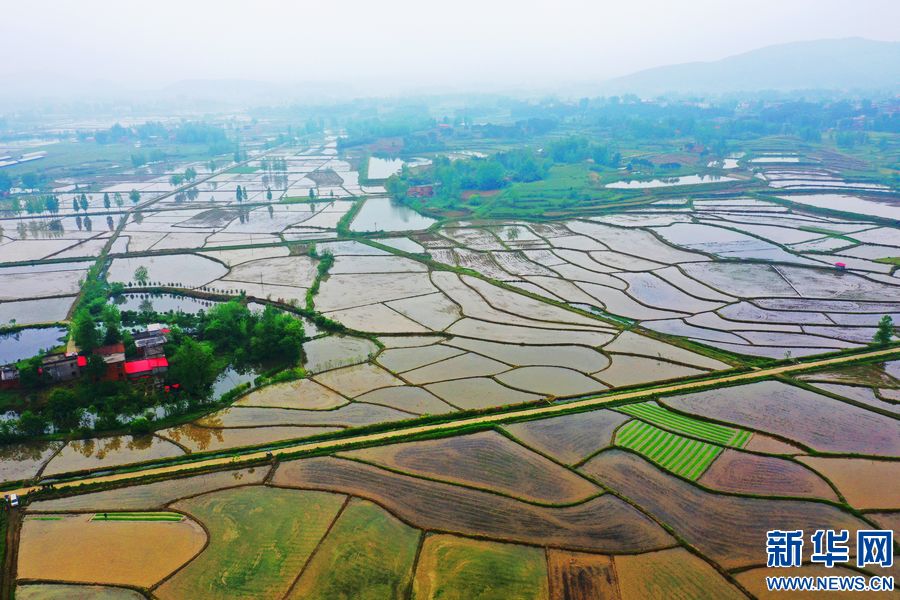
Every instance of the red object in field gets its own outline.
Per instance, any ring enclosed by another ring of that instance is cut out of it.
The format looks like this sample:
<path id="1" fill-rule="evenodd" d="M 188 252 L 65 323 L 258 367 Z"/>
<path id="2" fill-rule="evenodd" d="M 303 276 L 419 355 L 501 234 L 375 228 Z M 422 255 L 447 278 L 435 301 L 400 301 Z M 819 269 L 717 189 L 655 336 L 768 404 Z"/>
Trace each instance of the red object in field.
<path id="1" fill-rule="evenodd" d="M 86 367 L 87 365 L 87 357 L 78 355 L 77 360 L 77 366 L 80 367 Z"/>
<path id="2" fill-rule="evenodd" d="M 168 360 L 164 357 L 161 357 L 125 362 L 125 373 L 130 376 L 138 376 L 147 373 L 151 373 L 168 368 Z"/>
<path id="3" fill-rule="evenodd" d="M 410 186 L 407 190 L 406 194 L 410 197 L 422 198 L 427 197 L 432 197 L 434 194 L 434 190 L 432 185 L 421 185 L 419 186 Z"/>
<path id="4" fill-rule="evenodd" d="M 834 265 L 837 269 L 844 269 L 846 268 L 846 264 L 842 262 L 835 262 Z"/>

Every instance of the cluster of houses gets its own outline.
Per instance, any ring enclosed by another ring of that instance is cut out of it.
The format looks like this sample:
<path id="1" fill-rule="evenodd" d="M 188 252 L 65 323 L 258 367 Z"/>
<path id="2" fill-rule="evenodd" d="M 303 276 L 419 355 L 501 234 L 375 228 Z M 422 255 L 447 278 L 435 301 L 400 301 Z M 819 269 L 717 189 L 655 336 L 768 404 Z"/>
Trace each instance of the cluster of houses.
<path id="1" fill-rule="evenodd" d="M 164 348 L 169 330 L 162 325 L 154 324 L 148 326 L 145 331 L 132 333 L 139 357 L 133 360 L 126 360 L 124 344 L 119 343 L 102 346 L 93 350 L 93 354 L 100 357 L 107 367 L 99 379 L 106 381 L 127 381 L 160 376 L 168 370 L 168 361 L 165 355 Z M 72 352 L 62 352 L 43 356 L 40 373 L 56 382 L 65 382 L 81 377 L 83 370 L 88 365 L 86 356 Z M 0 366 L 0 389 L 16 388 L 19 384 L 19 373 L 15 365 Z"/>

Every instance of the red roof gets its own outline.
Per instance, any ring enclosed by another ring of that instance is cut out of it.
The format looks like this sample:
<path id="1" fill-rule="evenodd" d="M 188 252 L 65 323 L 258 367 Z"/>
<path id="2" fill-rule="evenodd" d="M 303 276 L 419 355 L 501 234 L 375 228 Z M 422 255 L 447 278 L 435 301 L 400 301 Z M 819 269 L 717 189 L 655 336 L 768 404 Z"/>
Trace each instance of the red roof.
<path id="1" fill-rule="evenodd" d="M 87 358 L 84 356 L 80 356 L 80 354 L 77 358 L 77 366 L 79 367 L 83 367 L 87 366 Z"/>
<path id="2" fill-rule="evenodd" d="M 133 361 L 129 361 L 125 363 L 125 371 L 128 375 L 152 371 L 159 368 L 168 367 L 168 360 L 164 357 L 159 357 Z"/>

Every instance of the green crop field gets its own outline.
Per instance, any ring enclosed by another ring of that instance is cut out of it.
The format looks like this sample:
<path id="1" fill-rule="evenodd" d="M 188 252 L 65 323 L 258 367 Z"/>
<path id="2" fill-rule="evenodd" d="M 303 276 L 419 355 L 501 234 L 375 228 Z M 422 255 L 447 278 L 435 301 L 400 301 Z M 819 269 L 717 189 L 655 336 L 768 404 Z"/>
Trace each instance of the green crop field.
<path id="1" fill-rule="evenodd" d="M 642 419 L 657 426 L 679 433 L 695 437 L 725 446 L 741 448 L 748 442 L 752 433 L 748 431 L 707 422 L 681 415 L 668 410 L 652 401 L 615 408 L 619 411 Z"/>
<path id="2" fill-rule="evenodd" d="M 355 499 L 349 504 L 319 548 L 288 597 L 324 600 L 342 598 L 366 599 L 403 598 L 407 594 L 412 578 L 412 569 L 421 532 L 406 525 L 376 505 L 369 502 Z"/>
<path id="3" fill-rule="evenodd" d="M 345 498 L 339 495 L 322 492 L 269 488 L 252 486 L 224 490 L 180 501 L 175 506 L 203 523 L 209 531 L 209 544 L 199 556 L 156 590 L 155 595 L 162 599 L 201 598 L 276 598 L 283 597 L 337 514 Z"/>
<path id="4" fill-rule="evenodd" d="M 446 535 L 433 535 L 426 538 L 420 554 L 412 596 L 413 600 L 445 599 L 450 600 L 467 600 L 473 598 L 488 600 L 504 600 L 512 598 L 527 600 L 545 599 L 549 596 L 545 555 L 542 549 L 512 544 L 498 543 Z"/>
<path id="5" fill-rule="evenodd" d="M 662 467 L 676 474 L 692 480 L 699 478 L 722 451 L 722 447 L 671 433 L 639 420 L 633 420 L 623 426 L 616 435 L 616 444 L 636 451 Z"/>

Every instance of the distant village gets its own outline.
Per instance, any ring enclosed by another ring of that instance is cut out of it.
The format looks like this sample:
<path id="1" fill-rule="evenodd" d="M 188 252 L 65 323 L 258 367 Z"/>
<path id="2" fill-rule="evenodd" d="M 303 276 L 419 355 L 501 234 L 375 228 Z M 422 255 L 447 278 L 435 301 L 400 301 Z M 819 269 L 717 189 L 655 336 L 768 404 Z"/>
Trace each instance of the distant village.
<path id="1" fill-rule="evenodd" d="M 164 349 L 169 329 L 160 324 L 151 324 L 143 331 L 136 331 L 132 334 L 139 357 L 132 360 L 126 360 L 125 346 L 122 342 L 96 347 L 91 354 L 101 357 L 106 366 L 105 370 L 98 380 L 109 381 L 131 381 L 155 377 L 161 381 L 161 376 L 167 372 L 169 364 Z M 66 351 L 48 354 L 42 358 L 39 372 L 54 382 L 67 382 L 81 377 L 88 364 L 88 357 L 74 349 L 70 344 Z M 0 366 L 0 389 L 14 389 L 20 386 L 19 370 L 15 364 Z"/>

